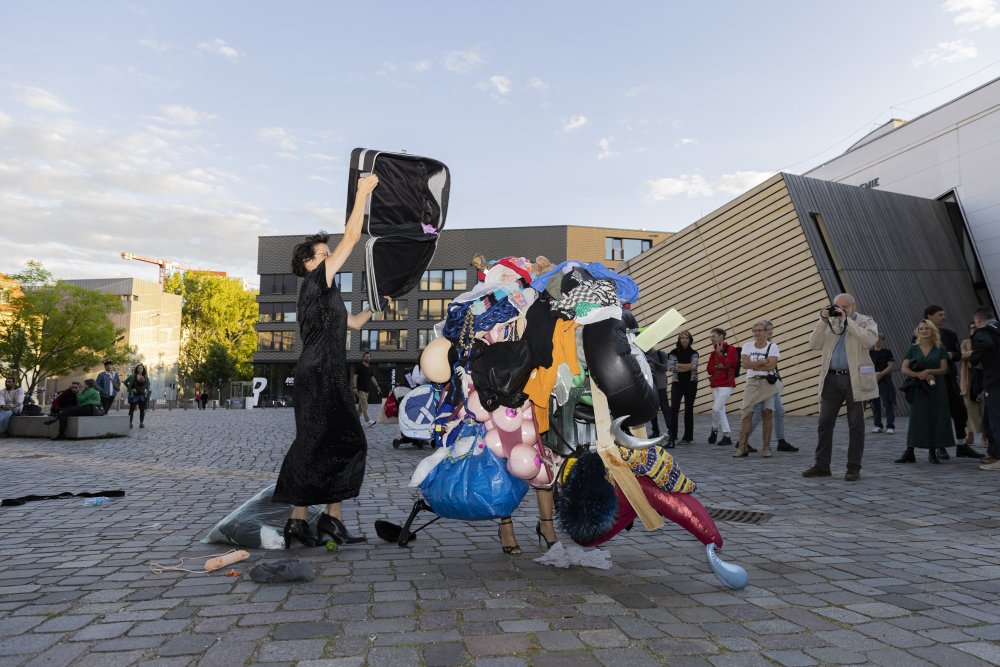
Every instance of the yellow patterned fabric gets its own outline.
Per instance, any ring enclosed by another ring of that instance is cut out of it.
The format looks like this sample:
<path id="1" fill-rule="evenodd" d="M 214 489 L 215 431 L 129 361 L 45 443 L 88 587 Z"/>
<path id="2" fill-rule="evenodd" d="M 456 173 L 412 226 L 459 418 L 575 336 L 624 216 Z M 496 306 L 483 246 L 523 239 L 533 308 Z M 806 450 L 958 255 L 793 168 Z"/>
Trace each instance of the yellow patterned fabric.
<path id="1" fill-rule="evenodd" d="M 642 475 L 649 477 L 659 488 L 669 492 L 691 494 L 697 489 L 695 482 L 686 476 L 675 463 L 671 454 L 661 447 L 655 447 L 648 449 L 635 450 L 619 447 L 620 452 L 623 460 L 637 476 Z"/>

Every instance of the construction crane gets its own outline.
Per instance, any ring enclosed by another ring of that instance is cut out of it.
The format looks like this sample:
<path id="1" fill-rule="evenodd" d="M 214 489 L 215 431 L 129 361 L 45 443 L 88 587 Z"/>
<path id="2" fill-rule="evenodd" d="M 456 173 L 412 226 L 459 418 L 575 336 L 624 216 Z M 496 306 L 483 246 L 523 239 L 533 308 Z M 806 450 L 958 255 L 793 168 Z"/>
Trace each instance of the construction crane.
<path id="1" fill-rule="evenodd" d="M 161 258 L 153 258 L 126 252 L 122 252 L 121 257 L 126 260 L 132 260 L 144 262 L 157 265 L 159 268 L 159 285 L 164 288 L 168 271 L 190 271 L 226 277 L 227 273 L 223 271 L 219 271 L 203 269 L 199 269 L 185 266 L 178 262 Z"/>

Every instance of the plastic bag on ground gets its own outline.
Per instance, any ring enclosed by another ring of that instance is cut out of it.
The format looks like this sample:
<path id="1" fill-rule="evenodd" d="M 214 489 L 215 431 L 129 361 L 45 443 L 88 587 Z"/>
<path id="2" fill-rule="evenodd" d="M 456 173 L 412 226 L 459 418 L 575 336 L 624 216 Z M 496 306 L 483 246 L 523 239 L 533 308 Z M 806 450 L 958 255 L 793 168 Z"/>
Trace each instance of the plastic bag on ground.
<path id="1" fill-rule="evenodd" d="M 272 549 L 282 549 L 284 545 L 282 534 L 283 528 L 292 510 L 292 504 L 272 502 L 275 484 L 270 484 L 216 524 L 200 542 L 205 543 L 229 544 L 249 548 Z M 324 508 L 321 504 L 308 508 L 308 519 L 314 533 L 320 515 Z"/>

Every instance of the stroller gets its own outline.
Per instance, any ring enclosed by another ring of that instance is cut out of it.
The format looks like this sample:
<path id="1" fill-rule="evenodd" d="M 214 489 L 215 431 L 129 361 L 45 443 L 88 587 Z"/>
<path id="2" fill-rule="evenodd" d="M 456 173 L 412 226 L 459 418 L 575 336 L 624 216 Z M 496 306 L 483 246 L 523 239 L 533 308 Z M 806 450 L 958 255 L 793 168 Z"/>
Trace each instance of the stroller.
<path id="1" fill-rule="evenodd" d="M 401 444 L 409 444 L 421 450 L 425 445 L 429 446 L 433 437 L 432 429 L 437 397 L 432 384 L 425 384 L 412 389 L 399 386 L 392 391 L 398 402 L 398 422 L 402 436 L 393 440 L 392 445 L 394 449 L 398 449 Z"/>

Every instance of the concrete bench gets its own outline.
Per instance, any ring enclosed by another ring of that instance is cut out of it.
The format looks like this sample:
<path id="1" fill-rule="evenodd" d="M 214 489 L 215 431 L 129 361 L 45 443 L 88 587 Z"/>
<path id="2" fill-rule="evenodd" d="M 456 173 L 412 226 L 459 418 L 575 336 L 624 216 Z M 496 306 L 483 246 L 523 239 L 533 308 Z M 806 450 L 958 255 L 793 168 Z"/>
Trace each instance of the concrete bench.
<path id="1" fill-rule="evenodd" d="M 67 424 L 66 437 L 73 439 L 97 438 L 112 435 L 128 436 L 129 432 L 129 423 L 127 415 L 107 415 L 103 416 L 88 416 L 70 417 Z M 51 417 L 45 416 L 24 416 L 18 415 L 11 418 L 8 428 L 8 434 L 17 437 L 55 437 L 58 433 L 58 423 L 44 424 Z"/>

